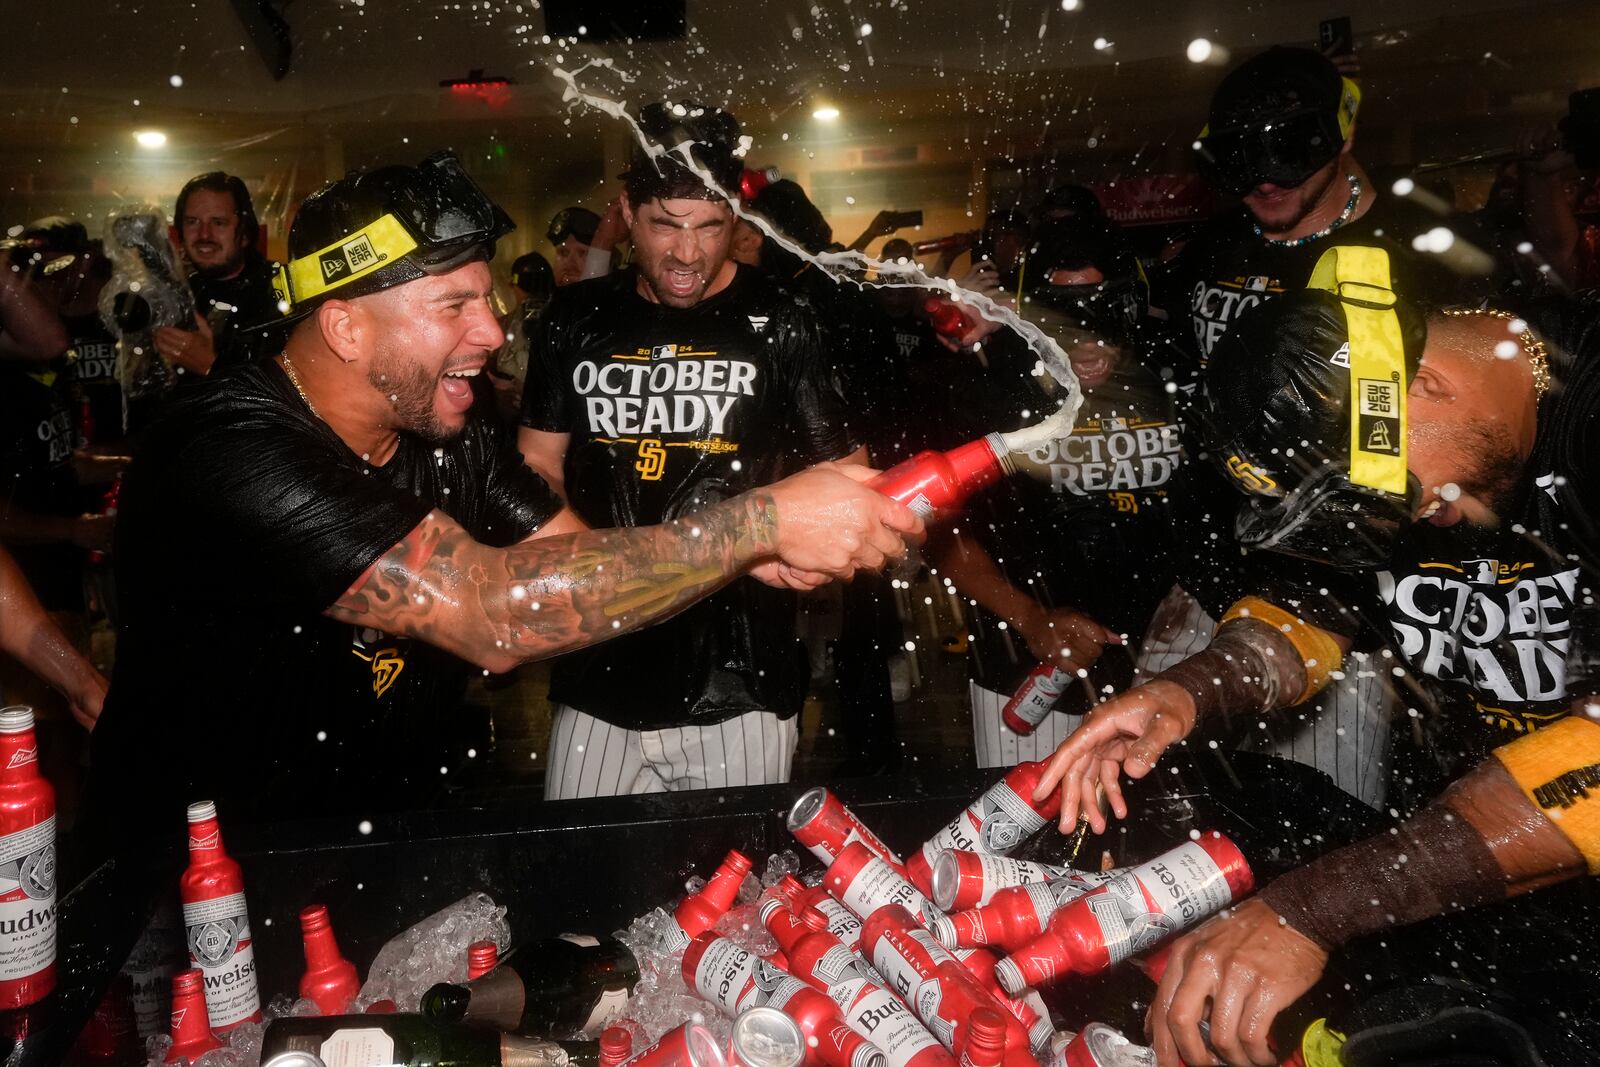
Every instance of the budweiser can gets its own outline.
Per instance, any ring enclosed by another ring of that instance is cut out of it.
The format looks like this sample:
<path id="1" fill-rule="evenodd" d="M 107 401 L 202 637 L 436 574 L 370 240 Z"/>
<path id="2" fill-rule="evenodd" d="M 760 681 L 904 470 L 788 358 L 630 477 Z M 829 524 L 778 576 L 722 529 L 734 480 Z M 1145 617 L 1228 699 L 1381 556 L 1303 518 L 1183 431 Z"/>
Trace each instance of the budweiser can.
<path id="1" fill-rule="evenodd" d="M 1135 1045 L 1114 1028 L 1101 1023 L 1088 1023 L 1063 1049 L 1050 1059 L 1047 1067 L 1155 1067 L 1157 1060 L 1151 1048 Z"/>
<path id="2" fill-rule="evenodd" d="M 684 981 L 701 996 L 716 1005 L 727 1015 L 736 1016 L 749 1008 L 765 1004 L 772 987 L 785 972 L 728 939 L 709 931 L 695 938 L 684 952 L 681 965 Z"/>
<path id="3" fill-rule="evenodd" d="M 632 1034 L 626 1029 L 619 1026 L 612 1026 L 603 1030 L 598 1042 L 598 1067 L 619 1067 L 632 1056 Z"/>
<path id="4" fill-rule="evenodd" d="M 1008 854 L 1049 823 L 1059 810 L 1059 796 L 1053 793 L 1042 802 L 1033 801 L 1033 793 L 1043 775 L 1044 762 L 1025 762 L 1014 767 L 907 860 L 906 873 L 913 884 L 924 893 L 931 892 L 931 867 L 941 850 L 954 849 L 1000 855 Z"/>
<path id="5" fill-rule="evenodd" d="M 806 907 L 817 910 L 825 919 L 828 931 L 853 951 L 858 951 L 862 926 L 861 919 L 827 892 L 826 887 L 820 885 L 809 890 L 803 900 Z"/>
<path id="6" fill-rule="evenodd" d="M 783 1012 L 770 1007 L 758 1006 L 741 1013 L 733 1024 L 727 1056 L 729 1067 L 800 1067 L 806 1056 L 806 1039 L 798 1023 Z"/>
<path id="7" fill-rule="evenodd" d="M 863 843 L 856 842 L 847 846 L 825 873 L 823 884 L 830 893 L 858 916 L 864 919 L 880 908 L 891 904 L 905 906 L 921 924 L 928 924 L 939 915 L 932 905 L 900 871 L 869 851 Z"/>
<path id="8" fill-rule="evenodd" d="M 1044 934 L 997 965 L 996 975 L 1004 989 L 1015 991 L 1032 984 L 1053 981 L 1068 973 L 1095 974 L 1116 963 L 1145 952 L 1176 931 L 1191 926 L 1253 890 L 1253 874 L 1238 847 L 1219 833 L 1209 832 L 1144 864 L 1126 869 L 1109 882 L 1054 913 Z"/>
<path id="9" fill-rule="evenodd" d="M 190 963 L 201 972 L 210 1022 L 217 1033 L 225 1033 L 242 1023 L 260 1021 L 261 1014 L 254 955 L 241 870 L 224 849 L 215 803 L 203 800 L 188 807 L 190 862 L 179 883 Z"/>
<path id="10" fill-rule="evenodd" d="M 1010 950 L 1018 949 L 1042 934 L 1055 912 L 1095 889 L 1109 882 L 1121 872 L 1098 872 L 1075 871 L 1047 883 L 1032 883 L 998 890 L 986 905 L 941 917 L 932 924 L 931 931 L 946 947 L 973 947 L 993 945 Z"/>
<path id="11" fill-rule="evenodd" d="M 54 791 L 40 774 L 32 708 L 14 705 L 0 710 L 0 1009 L 20 1008 L 43 999 L 56 985 L 56 839 Z"/>
<path id="12" fill-rule="evenodd" d="M 859 842 L 896 869 L 903 869 L 903 861 L 826 788 L 819 786 L 804 793 L 793 805 L 787 817 L 787 828 L 823 865 L 831 865 L 849 844 Z"/>
<path id="13" fill-rule="evenodd" d="M 999 890 L 1032 883 L 1045 883 L 1078 874 L 1073 868 L 1020 860 L 995 854 L 955 849 L 946 849 L 939 852 L 932 863 L 930 897 L 942 912 L 964 910 L 987 904 Z"/>
<path id="14" fill-rule="evenodd" d="M 625 1062 L 635 1067 L 727 1067 L 726 1058 L 713 1033 L 703 1025 L 689 1021 L 666 1033 L 656 1042 Z"/>
<path id="15" fill-rule="evenodd" d="M 1054 708 L 1074 676 L 1073 672 L 1041 662 L 1030 671 L 1002 709 L 1001 717 L 1006 727 L 1018 735 L 1030 735 Z"/>

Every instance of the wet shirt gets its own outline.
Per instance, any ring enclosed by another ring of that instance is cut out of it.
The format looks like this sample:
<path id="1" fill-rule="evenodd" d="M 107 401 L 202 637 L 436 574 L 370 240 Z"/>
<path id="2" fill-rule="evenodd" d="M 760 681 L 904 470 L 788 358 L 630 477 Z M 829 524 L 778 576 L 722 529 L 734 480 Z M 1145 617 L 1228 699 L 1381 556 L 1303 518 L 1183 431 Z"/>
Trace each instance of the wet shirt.
<path id="1" fill-rule="evenodd" d="M 235 818 L 286 818 L 424 806 L 487 751 L 487 716 L 461 704 L 470 665 L 422 642 L 337 622 L 322 613 L 435 508 L 487 545 L 506 546 L 524 539 L 560 509 L 559 497 L 521 461 L 509 436 L 484 412 L 475 410 L 464 433 L 443 445 L 402 434 L 396 453 L 383 467 L 369 466 L 309 411 L 275 361 L 264 361 L 181 390 L 146 434 L 121 494 L 115 561 L 122 611 L 117 668 L 105 711 L 93 736 L 96 785 L 103 800 L 125 790 L 143 811 L 160 804 L 176 819 L 180 802 L 214 795 Z"/>
<path id="2" fill-rule="evenodd" d="M 282 337 L 252 328 L 281 318 L 272 284 L 273 263 L 252 252 L 239 274 L 231 278 L 214 278 L 198 273 L 189 278 L 198 311 L 212 328 L 218 370 L 276 355 L 282 349 Z"/>
<path id="3" fill-rule="evenodd" d="M 46 369 L 15 362 L 0 362 L 0 507 L 42 516 L 64 517 L 80 515 L 82 499 L 72 467 L 72 451 L 80 445 L 70 403 L 67 366 L 59 360 Z M 83 551 L 73 544 L 20 544 L 7 545 L 44 606 L 49 610 L 76 611 L 83 608 L 81 569 L 85 559 Z"/>
<path id="4" fill-rule="evenodd" d="M 120 442 L 126 434 L 123 393 L 117 372 L 117 340 L 101 323 L 98 313 L 63 319 L 71 338 L 71 354 L 70 376 L 76 399 L 87 402 L 92 430 L 85 444 L 92 445 Z"/>
<path id="5" fill-rule="evenodd" d="M 536 430 L 570 434 L 564 479 L 570 505 L 591 527 L 628 527 L 658 524 L 733 497 L 819 461 L 840 458 L 858 447 L 846 424 L 845 400 L 828 366 L 815 316 L 806 302 L 743 266 L 725 289 L 687 309 L 667 307 L 639 297 L 631 269 L 559 290 L 531 338 L 522 423 Z M 561 657 L 553 670 L 551 698 L 624 728 L 716 723 L 759 708 L 787 717 L 798 712 L 808 683 L 803 651 L 795 637 L 794 596 L 742 578 L 661 625 Z"/>

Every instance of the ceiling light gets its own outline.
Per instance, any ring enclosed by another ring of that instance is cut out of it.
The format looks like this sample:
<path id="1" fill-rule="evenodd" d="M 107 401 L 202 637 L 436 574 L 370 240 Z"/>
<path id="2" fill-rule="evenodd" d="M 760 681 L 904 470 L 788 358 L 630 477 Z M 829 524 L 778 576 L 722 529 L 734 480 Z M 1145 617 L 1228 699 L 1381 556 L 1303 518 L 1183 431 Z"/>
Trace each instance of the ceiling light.
<path id="1" fill-rule="evenodd" d="M 816 121 L 831 122 L 837 120 L 840 116 L 840 112 L 838 108 L 830 106 L 822 106 L 814 110 L 813 117 Z"/>
<path id="2" fill-rule="evenodd" d="M 1186 49 L 1187 58 L 1192 62 L 1197 64 L 1204 63 L 1211 57 L 1213 50 L 1212 42 L 1202 37 L 1190 41 Z"/>
<path id="3" fill-rule="evenodd" d="M 140 130 L 133 133 L 136 143 L 141 147 L 147 149 L 158 149 L 164 147 L 167 142 L 167 136 L 164 132 L 157 130 Z"/>

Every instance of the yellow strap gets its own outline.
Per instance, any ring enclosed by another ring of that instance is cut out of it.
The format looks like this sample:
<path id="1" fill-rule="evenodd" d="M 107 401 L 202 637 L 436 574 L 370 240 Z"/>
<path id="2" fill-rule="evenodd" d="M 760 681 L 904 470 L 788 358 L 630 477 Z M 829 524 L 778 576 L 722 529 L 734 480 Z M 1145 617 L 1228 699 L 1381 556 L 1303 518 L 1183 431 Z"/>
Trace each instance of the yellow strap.
<path id="1" fill-rule="evenodd" d="M 278 268 L 273 283 L 277 299 L 291 307 L 353 281 L 395 261 L 417 248 L 417 242 L 394 215 L 386 214 L 370 224 L 316 251 Z"/>
<path id="2" fill-rule="evenodd" d="M 1330 680 L 1331 674 L 1342 666 L 1343 652 L 1329 633 L 1304 621 L 1274 604 L 1254 596 L 1247 596 L 1229 607 L 1217 629 L 1235 619 L 1250 618 L 1276 628 L 1286 636 L 1301 658 L 1306 673 L 1306 683 L 1301 693 L 1291 703 L 1303 703 L 1322 690 Z"/>
<path id="3" fill-rule="evenodd" d="M 1347 142 L 1351 136 L 1361 101 L 1361 92 L 1358 84 L 1348 77 L 1341 77 L 1341 96 L 1337 114 L 1337 120 L 1341 135 Z"/>
<path id="4" fill-rule="evenodd" d="M 1600 874 L 1600 724 L 1576 713 L 1495 750 L 1496 756 L 1539 810 L 1572 842 L 1586 860 L 1590 874 Z"/>
<path id="5" fill-rule="evenodd" d="M 1353 483 L 1404 496 L 1407 490 L 1406 452 L 1407 415 L 1404 349 L 1398 318 L 1395 312 L 1388 253 L 1383 249 L 1359 246 L 1331 247 L 1318 261 L 1308 286 L 1338 295 L 1346 317 L 1351 388 L 1350 423 L 1350 478 Z"/>

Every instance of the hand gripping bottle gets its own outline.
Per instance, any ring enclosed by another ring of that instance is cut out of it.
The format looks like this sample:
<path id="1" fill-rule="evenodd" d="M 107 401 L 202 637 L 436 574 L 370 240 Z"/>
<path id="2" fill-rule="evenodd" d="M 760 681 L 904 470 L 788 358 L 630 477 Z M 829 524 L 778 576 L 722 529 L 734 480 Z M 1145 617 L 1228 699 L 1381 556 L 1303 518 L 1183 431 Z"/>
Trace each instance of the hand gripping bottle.
<path id="1" fill-rule="evenodd" d="M 727 1067 L 726 1058 L 713 1033 L 704 1026 L 690 1021 L 670 1031 L 653 1044 L 625 1062 L 633 1067 Z"/>
<path id="2" fill-rule="evenodd" d="M 1044 934 L 999 963 L 995 975 L 1008 991 L 1055 980 L 1069 973 L 1092 974 L 1147 951 L 1170 934 L 1195 924 L 1253 890 L 1255 881 L 1247 861 L 1233 843 L 1213 830 L 1146 863 L 1126 869 L 1113 880 L 1054 913 Z"/>
<path id="3" fill-rule="evenodd" d="M 825 873 L 823 883 L 827 891 L 863 920 L 880 908 L 890 904 L 904 905 L 921 924 L 928 925 L 939 915 L 930 902 L 898 871 L 881 858 L 871 853 L 863 843 L 855 842 L 845 848 Z"/>
<path id="4" fill-rule="evenodd" d="M 242 1023 L 260 1021 L 261 1013 L 253 948 L 240 865 L 225 853 L 214 802 L 202 801 L 188 806 L 190 862 L 179 883 L 189 960 L 203 975 L 206 1002 L 212 1026 L 221 1035 Z"/>
<path id="5" fill-rule="evenodd" d="M 1073 672 L 1042 662 L 1033 668 L 1003 707 L 1001 716 L 1005 726 L 1018 735 L 1030 735 L 1053 709 L 1074 677 Z"/>
<path id="6" fill-rule="evenodd" d="M 922 309 L 936 333 L 953 340 L 958 341 L 978 324 L 960 305 L 945 297 L 930 295 L 924 300 Z"/>
<path id="7" fill-rule="evenodd" d="M 991 434 L 947 452 L 922 451 L 879 475 L 869 483 L 871 487 L 902 504 L 926 519 L 937 512 L 958 510 L 969 496 L 999 481 L 1003 474 L 1013 472 L 1008 451 L 999 434 Z"/>
<path id="8" fill-rule="evenodd" d="M 1003 1059 L 1005 1036 L 1005 1018 L 992 1009 L 980 1008 L 973 1013 L 966 1042 L 961 1051 L 958 1067 L 1000 1067 Z"/>
<path id="9" fill-rule="evenodd" d="M 337 944 L 326 907 L 322 905 L 311 905 L 301 911 L 300 918 L 306 969 L 299 983 L 299 995 L 316 1003 L 322 1015 L 340 1015 L 349 1011 L 360 989 L 360 982 L 354 965 L 342 956 Z"/>
<path id="10" fill-rule="evenodd" d="M 1026 762 L 1013 767 L 1002 779 L 987 790 L 907 860 L 906 869 L 911 882 L 924 893 L 931 893 L 931 868 L 942 849 L 955 849 L 1006 856 L 1048 824 L 1059 811 L 1059 796 L 1053 792 L 1043 801 L 1034 801 L 1033 794 L 1045 770 L 1044 762 Z"/>
<path id="11" fill-rule="evenodd" d="M 806 792 L 793 805 L 787 817 L 787 828 L 824 866 L 833 863 L 848 844 L 859 841 L 875 854 L 897 869 L 903 869 L 903 861 L 825 787 L 820 786 Z"/>
<path id="12" fill-rule="evenodd" d="M 941 911 L 948 912 L 965 910 L 989 903 L 998 891 L 1021 885 L 1050 882 L 1079 873 L 1070 867 L 1055 866 L 986 853 L 946 848 L 934 860 L 930 877 L 932 900 Z"/>
<path id="13" fill-rule="evenodd" d="M 479 940 L 468 945 L 466 979 L 470 981 L 481 977 L 494 969 L 498 964 L 498 945 L 492 940 Z"/>
<path id="14" fill-rule="evenodd" d="M 27 706 L 0 708 L 0 1009 L 15 1009 L 38 1002 L 54 989 L 56 982 L 56 856 L 55 799 L 52 787 L 39 773 L 33 711 Z"/>
<path id="15" fill-rule="evenodd" d="M 211 1029 L 207 1009 L 207 1000 L 203 991 L 203 975 L 200 970 L 192 969 L 174 977 L 172 982 L 171 1023 L 170 1031 L 172 1042 L 165 1063 L 174 1064 L 185 1058 L 192 1064 L 204 1053 L 224 1047 L 224 1042 L 217 1038 Z"/>
<path id="16" fill-rule="evenodd" d="M 632 1034 L 626 1029 L 619 1026 L 612 1026 L 603 1031 L 598 1042 L 598 1056 L 597 1067 L 620 1067 L 632 1056 Z"/>
<path id="17" fill-rule="evenodd" d="M 949 948 L 991 945 L 1010 950 L 1021 948 L 1043 933 L 1054 913 L 1089 892 L 1109 882 L 1122 872 L 1073 871 L 1050 882 L 1030 883 L 996 891 L 988 904 L 941 917 L 931 927 L 933 934 Z"/>
<path id="18" fill-rule="evenodd" d="M 747 168 L 742 171 L 740 182 L 740 197 L 747 204 L 755 198 L 772 183 L 781 180 L 782 174 L 777 166 L 757 169 Z"/>
<path id="19" fill-rule="evenodd" d="M 681 951 L 695 937 L 712 927 L 732 906 L 745 877 L 752 869 L 752 860 L 737 850 L 730 850 L 702 889 L 686 897 L 674 910 L 673 921 L 660 936 L 658 947 L 663 953 Z"/>
<path id="20" fill-rule="evenodd" d="M 729 1067 L 802 1067 L 806 1053 L 806 1038 L 798 1023 L 780 1010 L 759 1005 L 739 1014 L 732 1027 L 727 1055 Z"/>

